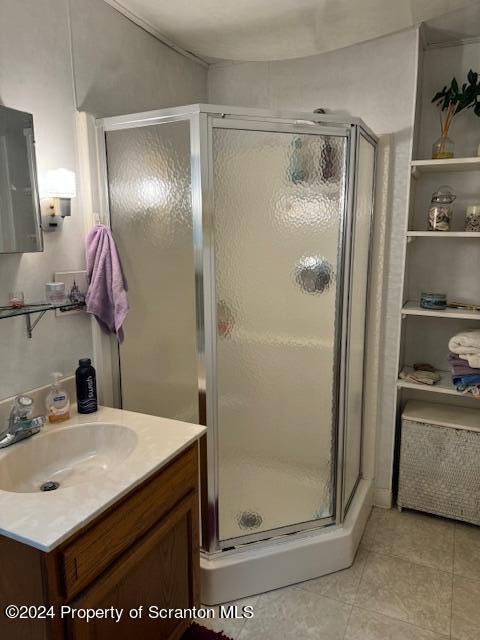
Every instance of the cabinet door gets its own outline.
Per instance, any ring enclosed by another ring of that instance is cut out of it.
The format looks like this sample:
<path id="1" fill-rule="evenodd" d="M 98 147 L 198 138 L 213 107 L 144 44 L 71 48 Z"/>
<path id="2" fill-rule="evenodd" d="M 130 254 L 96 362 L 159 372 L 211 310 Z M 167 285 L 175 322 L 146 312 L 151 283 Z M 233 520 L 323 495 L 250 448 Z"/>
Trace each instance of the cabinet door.
<path id="1" fill-rule="evenodd" d="M 144 640 L 176 640 L 180 638 L 189 621 L 172 618 L 158 619 L 150 618 L 148 610 L 151 605 L 160 608 L 188 608 L 199 605 L 199 566 L 198 502 L 196 492 L 192 492 L 184 499 L 110 569 L 106 572 L 89 588 L 71 604 L 72 608 L 83 609 L 107 609 L 111 607 L 124 610 L 120 622 L 96 619 L 89 622 L 73 619 L 69 620 L 67 636 L 70 640 L 129 640 L 137 638 Z M 129 610 L 143 606 L 143 613 L 141 619 L 130 619 Z"/>

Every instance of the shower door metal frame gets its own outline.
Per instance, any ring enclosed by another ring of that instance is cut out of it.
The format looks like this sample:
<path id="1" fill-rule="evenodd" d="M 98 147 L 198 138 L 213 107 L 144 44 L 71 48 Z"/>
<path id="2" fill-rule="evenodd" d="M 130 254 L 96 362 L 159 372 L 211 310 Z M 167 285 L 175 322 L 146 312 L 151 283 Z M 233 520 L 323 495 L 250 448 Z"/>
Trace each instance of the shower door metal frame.
<path id="1" fill-rule="evenodd" d="M 99 219 L 107 225 L 111 225 L 105 133 L 109 131 L 164 124 L 169 122 L 188 121 L 190 129 L 192 206 L 194 255 L 195 299 L 199 422 L 208 426 L 206 455 L 202 459 L 202 548 L 209 554 L 221 553 L 224 548 L 258 541 L 259 545 L 277 543 L 285 539 L 285 534 L 301 532 L 307 535 L 327 525 L 341 525 L 348 505 L 344 505 L 343 484 L 344 437 L 346 404 L 346 378 L 348 362 L 348 323 L 350 296 L 352 230 L 354 222 L 357 177 L 356 162 L 359 136 L 363 135 L 377 148 L 377 138 L 358 118 L 341 119 L 333 114 L 317 114 L 297 112 L 278 112 L 255 109 L 196 104 L 187 106 L 112 117 L 97 120 L 96 156 L 99 172 Z M 332 446 L 332 474 L 335 484 L 333 499 L 334 516 L 291 525 L 259 533 L 228 540 L 228 544 L 218 544 L 218 486 L 215 357 L 216 329 L 214 250 L 212 215 L 213 191 L 212 130 L 215 126 L 236 129 L 338 136 L 346 138 L 348 142 L 345 162 L 346 174 L 343 217 L 339 236 L 339 247 L 342 253 L 338 263 L 342 273 L 337 275 L 337 310 L 336 343 L 334 368 L 339 378 L 332 411 L 337 415 Z M 121 407 L 121 390 L 119 350 L 116 344 L 112 368 L 117 401 Z"/>
<path id="2" fill-rule="evenodd" d="M 213 553 L 237 546 L 270 539 L 293 533 L 311 530 L 340 522 L 343 513 L 338 485 L 342 485 L 342 462 L 339 458 L 343 453 L 343 410 L 342 405 L 344 378 L 342 352 L 345 332 L 343 307 L 345 298 L 344 291 L 348 291 L 343 278 L 350 272 L 344 269 L 349 226 L 350 195 L 353 191 L 350 168 L 352 160 L 352 139 L 355 135 L 355 127 L 339 124 L 306 122 L 301 120 L 264 119 L 258 116 L 248 119 L 236 114 L 200 114 L 200 119 L 204 118 L 202 142 L 201 165 L 208 168 L 207 183 L 203 182 L 202 228 L 204 241 L 209 238 L 204 248 L 204 259 L 205 351 L 207 378 L 206 390 L 208 425 L 207 447 L 209 460 L 207 477 L 208 509 L 202 513 L 208 522 L 204 534 L 203 547 L 208 552 Z M 332 493 L 333 516 L 294 523 L 277 528 L 227 539 L 220 541 L 219 536 L 218 473 L 218 440 L 216 358 L 216 313 L 213 214 L 214 199 L 213 164 L 213 132 L 215 128 L 237 130 L 339 137 L 346 139 L 345 162 L 345 181 L 343 197 L 343 211 L 339 231 L 337 284 L 336 299 L 336 318 L 333 374 L 334 378 L 332 406 Z"/>
<path id="3" fill-rule="evenodd" d="M 370 275 L 372 263 L 373 243 L 373 221 L 375 202 L 375 196 L 378 140 L 363 124 L 355 126 L 355 131 L 351 146 L 351 165 L 354 169 L 351 183 L 352 191 L 349 196 L 351 207 L 349 214 L 349 224 L 351 228 L 349 235 L 350 245 L 347 252 L 349 260 L 348 269 L 349 274 L 348 281 L 348 286 L 345 290 L 347 311 L 346 324 L 346 330 L 345 361 L 348 368 L 348 360 L 350 353 L 350 347 L 351 309 L 350 300 L 352 296 L 353 270 L 355 251 L 357 200 L 358 192 L 357 188 L 359 168 L 358 161 L 360 153 L 360 142 L 362 137 L 373 146 L 374 154 L 372 192 L 372 199 L 369 217 L 370 221 L 369 232 L 366 292 L 365 297 L 364 342 L 362 376 L 362 397 L 360 445 L 359 473 L 350 495 L 345 495 L 345 481 L 346 467 L 342 464 L 341 475 L 339 503 L 342 513 L 338 523 L 342 523 L 350 506 L 362 477 L 363 461 L 363 441 L 365 408 L 364 403 L 364 397 L 367 351 L 368 346 L 367 341 L 368 336 L 367 321 L 369 312 L 370 290 Z M 348 369 L 346 367 L 344 387 L 345 398 L 344 405 L 344 421 L 343 437 L 347 428 L 348 390 Z M 346 438 L 342 444 L 341 458 L 343 462 L 346 458 Z"/>

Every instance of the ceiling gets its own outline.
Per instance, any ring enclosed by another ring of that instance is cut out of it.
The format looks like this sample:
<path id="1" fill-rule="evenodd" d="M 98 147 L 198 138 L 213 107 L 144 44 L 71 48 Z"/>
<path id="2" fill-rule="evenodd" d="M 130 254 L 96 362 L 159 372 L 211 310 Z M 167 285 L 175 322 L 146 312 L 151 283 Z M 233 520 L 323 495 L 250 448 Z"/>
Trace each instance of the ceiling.
<path id="1" fill-rule="evenodd" d="M 461 13 L 464 8 L 469 8 L 478 15 L 480 0 L 173 0 L 105 0 L 110 4 L 131 13 L 164 38 L 206 60 L 275 60 L 308 56 L 344 47 L 402 30 L 425 21 L 434 20 L 450 12 Z M 446 37 L 445 32 L 449 29 L 448 18 L 432 28 L 431 38 Z M 461 25 L 455 24 L 457 32 Z"/>

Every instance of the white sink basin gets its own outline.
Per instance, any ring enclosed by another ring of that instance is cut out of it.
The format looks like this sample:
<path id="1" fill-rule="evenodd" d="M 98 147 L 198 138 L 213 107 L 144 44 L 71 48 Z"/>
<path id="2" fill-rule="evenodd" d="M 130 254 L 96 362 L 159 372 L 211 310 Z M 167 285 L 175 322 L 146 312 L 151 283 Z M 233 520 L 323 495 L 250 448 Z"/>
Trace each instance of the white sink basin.
<path id="1" fill-rule="evenodd" d="M 125 426 L 108 423 L 93 423 L 54 429 L 43 432 L 6 449 L 0 460 L 0 490 L 9 492 L 26 493 L 40 492 L 43 484 L 49 482 L 58 483 L 58 489 L 93 481 L 103 474 L 115 468 L 131 454 L 137 443 L 137 437 L 134 431 Z"/>

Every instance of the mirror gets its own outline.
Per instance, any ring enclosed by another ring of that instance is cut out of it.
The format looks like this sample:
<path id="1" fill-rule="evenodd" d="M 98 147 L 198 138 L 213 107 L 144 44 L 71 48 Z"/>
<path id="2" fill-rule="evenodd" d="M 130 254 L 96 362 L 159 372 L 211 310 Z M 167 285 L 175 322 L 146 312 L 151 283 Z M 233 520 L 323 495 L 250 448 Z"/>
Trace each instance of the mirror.
<path id="1" fill-rule="evenodd" d="M 23 112 L 0 105 L 0 253 L 14 253 L 43 251 L 43 242 L 40 221 L 40 209 L 36 171 L 36 165 L 32 114 Z"/>

